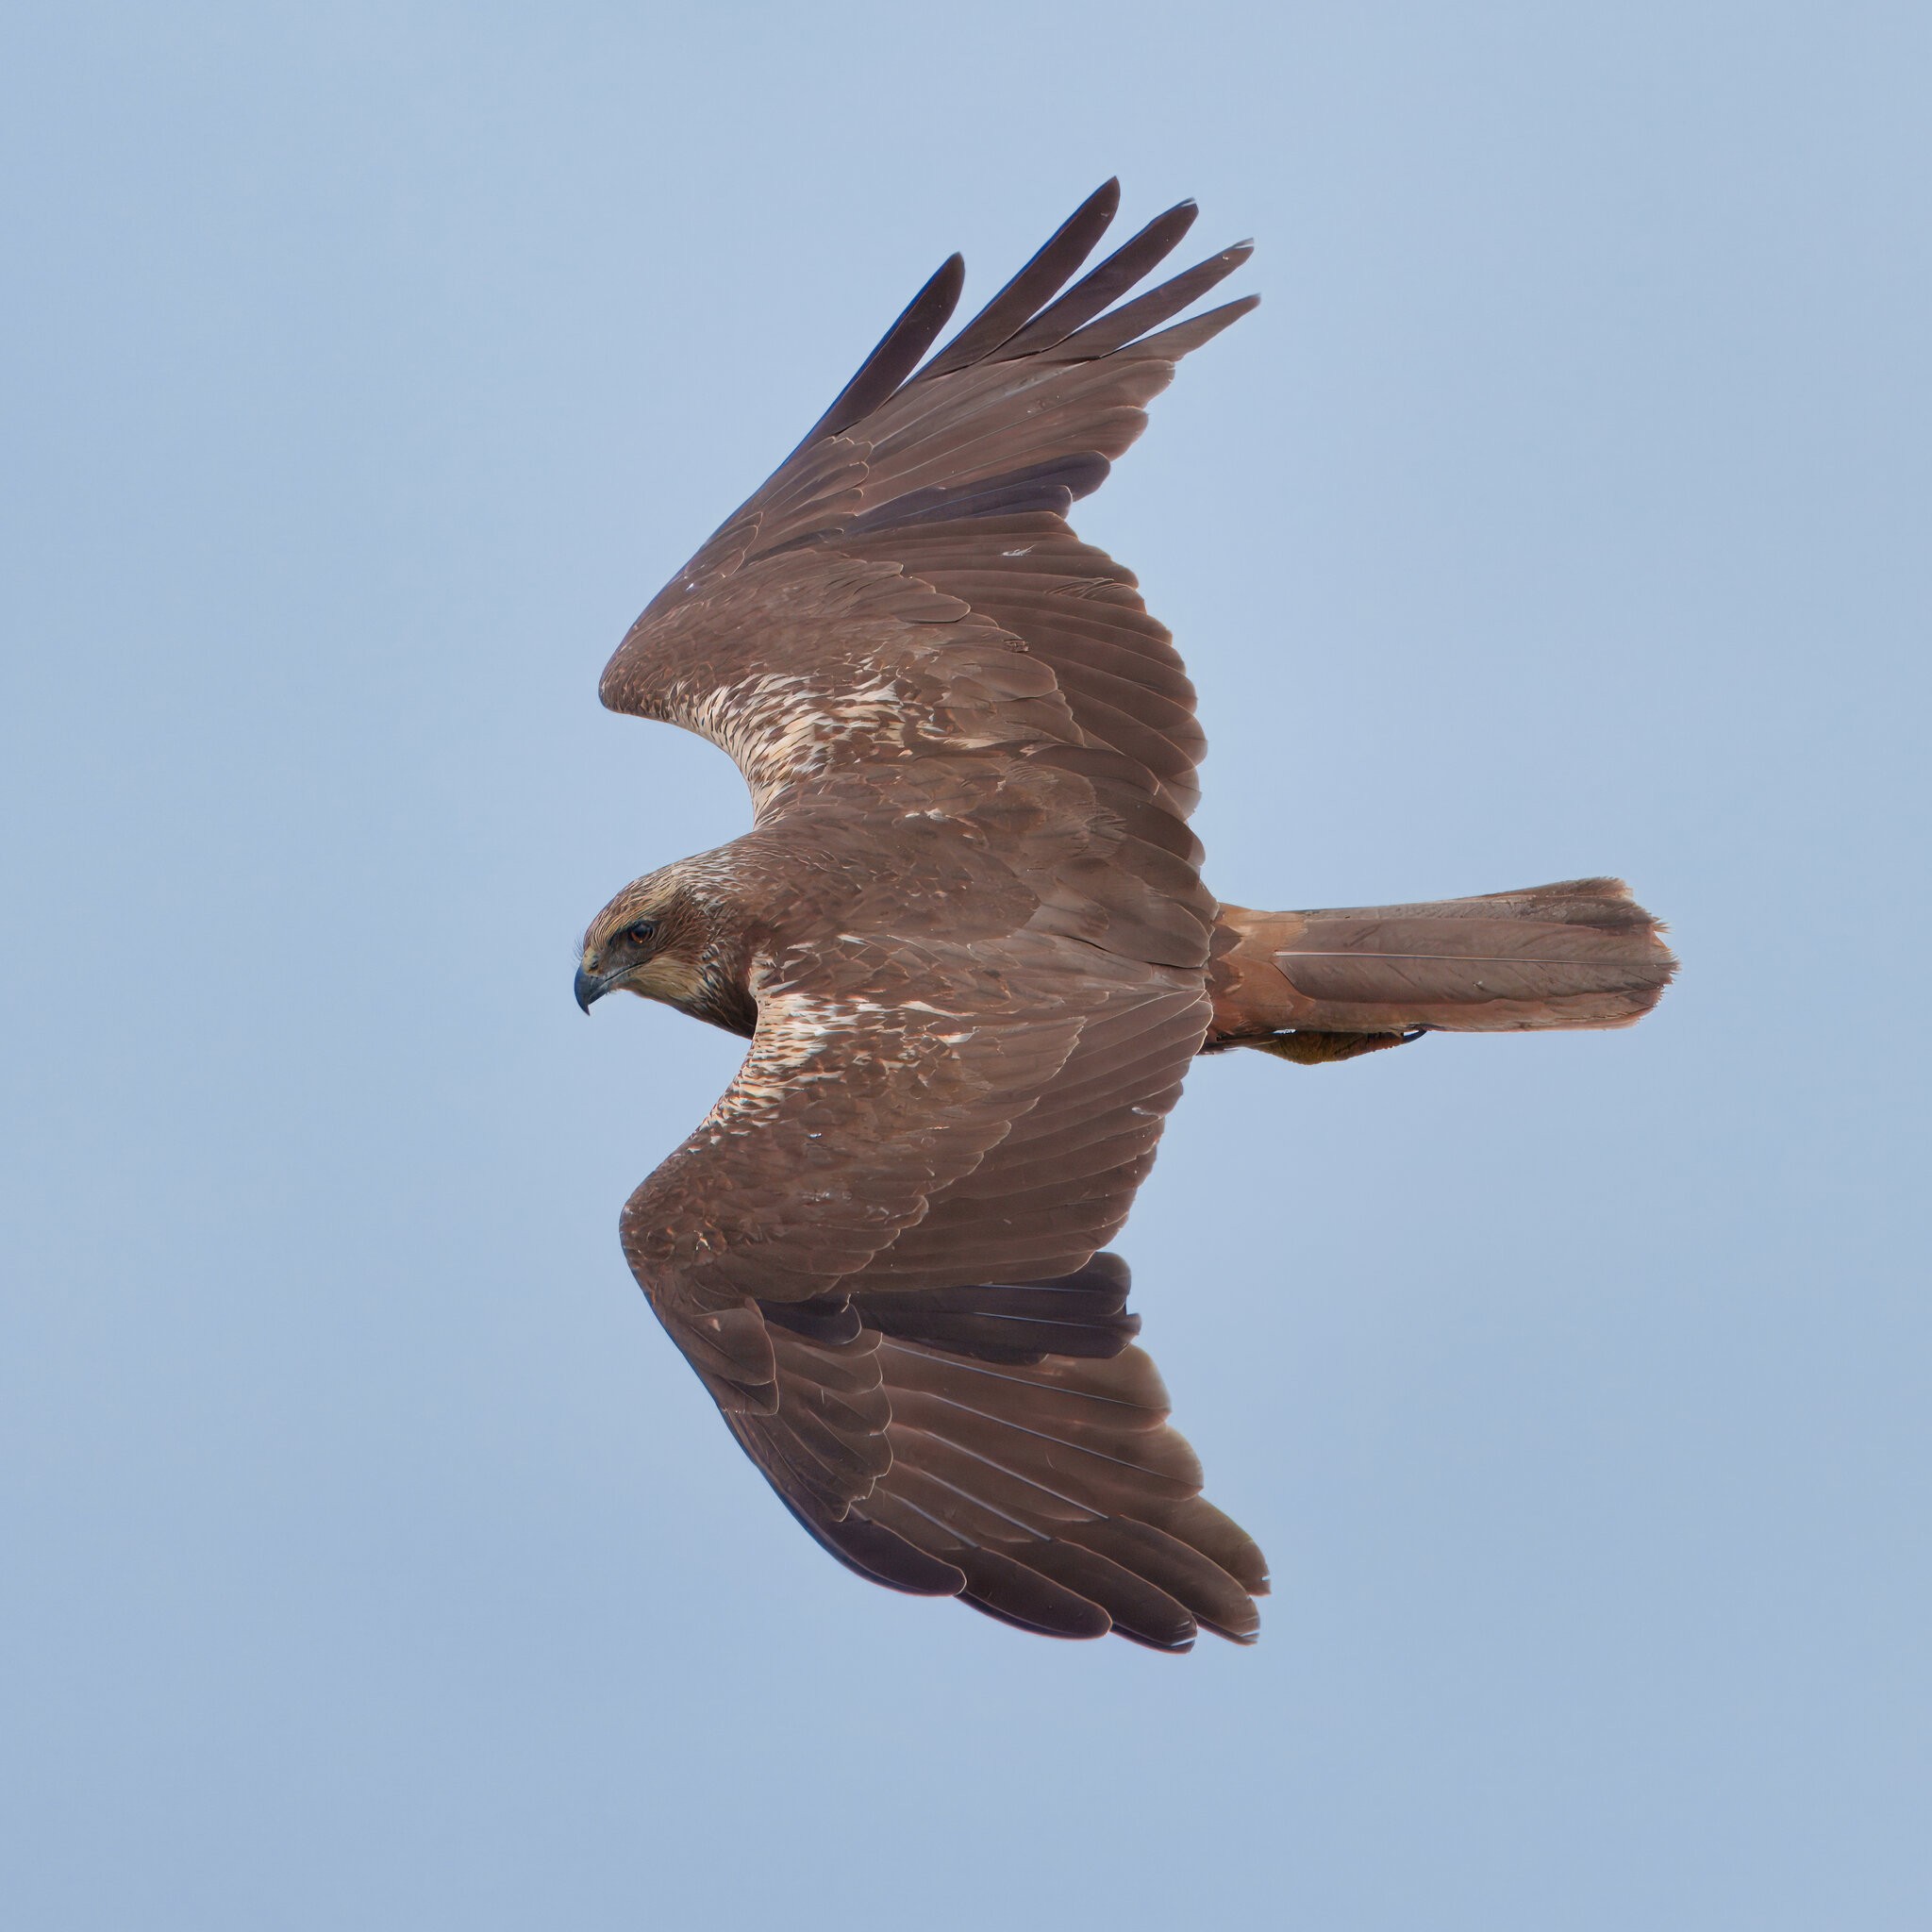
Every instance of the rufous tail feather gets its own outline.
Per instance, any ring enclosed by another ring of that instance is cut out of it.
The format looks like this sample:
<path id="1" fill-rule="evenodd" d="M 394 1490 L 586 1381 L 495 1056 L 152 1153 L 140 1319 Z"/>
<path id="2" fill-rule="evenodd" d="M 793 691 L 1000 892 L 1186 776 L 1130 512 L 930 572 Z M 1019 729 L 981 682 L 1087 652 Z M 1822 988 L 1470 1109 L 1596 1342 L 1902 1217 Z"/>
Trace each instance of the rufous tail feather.
<path id="1" fill-rule="evenodd" d="M 1204 1051 L 1247 1044 L 1305 1064 L 1351 1058 L 1431 1032 L 1623 1027 L 1652 1009 L 1677 969 L 1659 924 L 1616 878 L 1591 878 L 1471 898 L 1374 908 L 1267 913 L 1224 903 L 1220 909 L 1209 972 L 1215 1019 Z"/>

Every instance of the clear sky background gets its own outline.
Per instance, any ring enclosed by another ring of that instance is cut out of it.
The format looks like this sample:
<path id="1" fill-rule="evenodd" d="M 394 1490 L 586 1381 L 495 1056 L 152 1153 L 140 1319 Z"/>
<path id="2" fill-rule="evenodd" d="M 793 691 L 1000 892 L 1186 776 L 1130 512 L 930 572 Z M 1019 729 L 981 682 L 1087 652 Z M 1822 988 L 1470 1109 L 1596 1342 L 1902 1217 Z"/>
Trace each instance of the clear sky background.
<path id="1" fill-rule="evenodd" d="M 184 5 L 15 8 L 0 42 L 5 304 L 5 1289 L 0 1304 L 0 1917 L 22 1929 L 1304 1926 L 1325 1932 L 1886 1932 L 1932 1924 L 1932 1310 L 1925 1262 L 1925 820 L 1932 13 L 1914 4 L 738 6 Z M 1199 1067 L 1123 1244 L 1181 1424 L 1277 1577 L 1257 1649 L 1059 1645 L 858 1583 L 791 1525 L 647 1311 L 617 1253 L 618 1207 L 728 1079 L 735 1042 L 639 1002 L 572 1006 L 574 939 L 616 886 L 748 823 L 737 773 L 707 744 L 597 708 L 595 676 L 635 610 L 809 423 L 922 277 L 957 245 L 983 296 L 1112 171 L 1134 221 L 1196 194 L 1201 252 L 1252 233 L 1262 308 L 1187 366 L 1144 441 L 1077 522 L 1133 565 L 1191 660 L 1212 744 L 1201 825 L 1218 890 L 1266 906 L 1376 903 L 1618 871 L 1674 925 L 1683 981 L 1634 1033 L 1430 1041 L 1358 1064 L 1307 1071 L 1240 1054 Z"/>

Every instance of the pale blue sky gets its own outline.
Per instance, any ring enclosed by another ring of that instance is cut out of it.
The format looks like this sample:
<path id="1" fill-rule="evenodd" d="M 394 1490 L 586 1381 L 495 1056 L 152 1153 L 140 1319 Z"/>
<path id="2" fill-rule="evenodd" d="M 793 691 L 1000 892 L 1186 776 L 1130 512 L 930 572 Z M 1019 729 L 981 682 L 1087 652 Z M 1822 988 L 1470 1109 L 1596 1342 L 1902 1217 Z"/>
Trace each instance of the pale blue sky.
<path id="1" fill-rule="evenodd" d="M 1902 1932 L 1932 1924 L 1924 982 L 1932 16 L 1915 5 L 709 7 L 195 5 L 17 7 L 0 33 L 0 191 L 8 239 L 4 718 L 7 1285 L 0 1305 L 0 1917 L 21 1928 L 1078 1927 L 1307 1926 L 1320 1932 Z M 1136 219 L 1194 193 L 1203 249 L 1252 233 L 1262 308 L 1191 363 L 1082 526 L 1130 562 L 1191 661 L 1212 745 L 1202 827 L 1217 889 L 1257 905 L 1359 904 L 1622 871 L 1674 926 L 1684 981 L 1633 1034 L 1455 1041 L 1317 1071 L 1240 1055 L 1199 1068 L 1125 1239 L 1148 1334 L 1219 1501 L 1258 1535 L 1277 1576 L 1258 1649 L 1058 1645 L 857 1583 L 791 1526 L 649 1316 L 616 1252 L 618 1206 L 728 1078 L 737 1047 L 663 1010 L 571 1004 L 573 938 L 618 884 L 746 824 L 738 775 L 709 746 L 597 709 L 595 675 L 636 608 L 815 416 L 911 289 L 956 245 L 983 294 L 1112 171 Z"/>

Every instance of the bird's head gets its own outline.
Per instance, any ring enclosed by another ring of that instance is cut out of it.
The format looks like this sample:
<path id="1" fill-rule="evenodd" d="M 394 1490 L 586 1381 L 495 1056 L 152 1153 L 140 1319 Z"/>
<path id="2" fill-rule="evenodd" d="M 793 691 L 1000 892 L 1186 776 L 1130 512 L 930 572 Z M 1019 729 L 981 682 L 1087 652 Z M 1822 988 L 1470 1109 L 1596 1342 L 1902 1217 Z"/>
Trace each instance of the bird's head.
<path id="1" fill-rule="evenodd" d="M 594 919 L 585 934 L 575 986 L 576 1001 L 587 1013 L 593 1002 L 607 992 L 622 989 L 712 1020 L 719 990 L 715 983 L 720 963 L 714 942 L 716 923 L 703 899 L 673 868 L 627 885 Z"/>

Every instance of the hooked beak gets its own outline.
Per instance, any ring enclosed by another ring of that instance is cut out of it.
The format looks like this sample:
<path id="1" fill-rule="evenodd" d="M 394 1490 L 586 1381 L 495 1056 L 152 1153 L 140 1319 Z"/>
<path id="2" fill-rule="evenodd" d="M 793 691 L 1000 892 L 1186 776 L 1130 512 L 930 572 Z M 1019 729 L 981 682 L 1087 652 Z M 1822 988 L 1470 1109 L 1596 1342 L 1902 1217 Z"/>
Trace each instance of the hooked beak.
<path id="1" fill-rule="evenodd" d="M 575 997 L 581 1010 L 588 1014 L 593 1002 L 610 989 L 611 981 L 608 977 L 599 977 L 579 967 L 575 974 L 574 985 Z"/>

